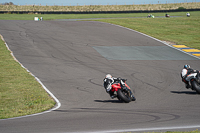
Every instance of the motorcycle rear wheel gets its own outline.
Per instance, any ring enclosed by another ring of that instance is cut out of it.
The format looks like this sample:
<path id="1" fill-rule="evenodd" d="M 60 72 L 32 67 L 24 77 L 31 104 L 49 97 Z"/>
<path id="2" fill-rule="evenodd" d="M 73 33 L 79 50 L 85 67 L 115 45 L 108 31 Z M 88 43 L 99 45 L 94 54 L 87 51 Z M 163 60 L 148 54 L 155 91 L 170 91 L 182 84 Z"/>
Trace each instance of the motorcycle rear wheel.
<path id="1" fill-rule="evenodd" d="M 200 93 L 200 84 L 196 83 L 198 82 L 194 80 L 194 81 L 191 82 L 192 87 L 199 95 Z"/>
<path id="2" fill-rule="evenodd" d="M 118 99 L 126 103 L 129 103 L 131 100 L 131 95 L 129 90 L 123 89 L 124 90 L 120 89 L 117 91 L 117 95 Z"/>

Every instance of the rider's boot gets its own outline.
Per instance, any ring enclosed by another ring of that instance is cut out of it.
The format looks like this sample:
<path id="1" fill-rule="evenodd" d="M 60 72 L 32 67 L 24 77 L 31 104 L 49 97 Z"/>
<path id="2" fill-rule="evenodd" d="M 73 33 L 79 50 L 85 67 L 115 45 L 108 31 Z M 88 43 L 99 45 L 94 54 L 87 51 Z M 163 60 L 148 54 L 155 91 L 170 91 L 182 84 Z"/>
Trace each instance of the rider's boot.
<path id="1" fill-rule="evenodd" d="M 117 97 L 118 96 L 114 94 L 115 95 L 109 96 L 113 99 Z"/>
<path id="2" fill-rule="evenodd" d="M 115 92 L 109 91 L 110 96 L 112 99 L 117 97 L 118 96 L 113 93 Z"/>
<path id="3" fill-rule="evenodd" d="M 189 82 L 185 80 L 184 79 L 185 86 L 187 89 L 191 88 L 191 86 Z"/>
<path id="4" fill-rule="evenodd" d="M 192 87 L 188 84 L 185 84 L 185 85 L 187 89 L 188 89 Z"/>
<path id="5" fill-rule="evenodd" d="M 131 98 L 131 100 L 133 101 L 137 100 L 136 99 L 130 90 Z"/>
<path id="6" fill-rule="evenodd" d="M 132 94 L 131 98 L 132 96 L 132 101 L 135 101 L 136 99 Z"/>

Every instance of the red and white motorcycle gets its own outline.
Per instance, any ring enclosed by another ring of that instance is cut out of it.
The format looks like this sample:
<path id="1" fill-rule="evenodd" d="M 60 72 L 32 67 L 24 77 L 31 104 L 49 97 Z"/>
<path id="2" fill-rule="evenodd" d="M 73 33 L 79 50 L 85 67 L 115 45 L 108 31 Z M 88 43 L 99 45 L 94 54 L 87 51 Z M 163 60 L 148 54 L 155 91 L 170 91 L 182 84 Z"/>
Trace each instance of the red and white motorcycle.
<path id="1" fill-rule="evenodd" d="M 190 78 L 188 79 L 191 85 L 191 89 L 194 90 L 199 94 L 200 94 L 200 76 L 197 76 L 198 73 L 192 73 L 191 75 L 190 73 Z"/>
<path id="2" fill-rule="evenodd" d="M 183 82 L 186 82 L 184 83 L 189 82 L 190 86 L 189 88 L 190 88 L 195 91 L 199 94 L 200 94 L 200 70 L 199 72 L 195 72 L 188 75 L 187 76 L 184 80 L 183 78 Z"/>
<path id="3" fill-rule="evenodd" d="M 116 78 L 114 83 L 112 80 L 113 79 L 104 79 L 104 87 L 108 85 L 108 87 L 107 89 L 109 89 L 110 93 L 113 93 L 115 97 L 119 98 L 117 99 L 126 103 L 129 103 L 130 101 L 134 101 L 136 100 L 132 93 L 131 89 L 130 88 L 126 83 L 127 79 Z"/>

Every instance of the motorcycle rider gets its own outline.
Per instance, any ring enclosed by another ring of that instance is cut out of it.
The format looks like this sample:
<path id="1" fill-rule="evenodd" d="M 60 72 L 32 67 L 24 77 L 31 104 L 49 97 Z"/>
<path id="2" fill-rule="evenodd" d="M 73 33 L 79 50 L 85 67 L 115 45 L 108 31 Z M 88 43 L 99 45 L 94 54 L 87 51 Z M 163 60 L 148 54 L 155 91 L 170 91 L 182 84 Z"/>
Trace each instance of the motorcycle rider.
<path id="1" fill-rule="evenodd" d="M 112 99 L 116 97 L 116 94 L 115 96 L 114 92 L 111 91 L 112 85 L 111 87 L 112 84 L 117 82 L 121 82 L 122 86 L 125 86 L 125 83 L 123 83 L 127 80 L 125 79 L 118 78 L 112 77 L 112 75 L 111 74 L 107 74 L 103 81 L 104 81 L 104 87 L 107 93 L 109 93 L 109 94 Z M 136 100 L 134 96 L 132 95 L 131 94 L 132 100 L 133 101 L 135 101 Z"/>
<path id="2" fill-rule="evenodd" d="M 181 73 L 182 81 L 184 82 L 187 89 L 192 87 L 191 86 L 189 83 L 190 78 L 192 73 L 197 73 L 198 84 L 200 82 L 199 79 L 199 71 L 197 70 L 192 70 L 194 69 L 190 68 L 190 65 L 187 64 L 183 66 L 185 67 L 183 68 Z"/>

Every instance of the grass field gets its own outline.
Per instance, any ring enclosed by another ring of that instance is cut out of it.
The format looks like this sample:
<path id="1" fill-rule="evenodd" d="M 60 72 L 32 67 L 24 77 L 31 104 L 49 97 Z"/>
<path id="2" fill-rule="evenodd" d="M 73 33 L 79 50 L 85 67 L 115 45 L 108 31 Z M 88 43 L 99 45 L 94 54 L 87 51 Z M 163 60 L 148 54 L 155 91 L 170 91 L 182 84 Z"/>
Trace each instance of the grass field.
<path id="1" fill-rule="evenodd" d="M 177 131 L 173 132 L 169 131 L 165 132 L 166 133 L 200 133 L 200 131 L 198 130 L 193 130 L 195 131 L 183 132 Z M 150 132 L 153 133 L 162 133 L 164 132 Z M 143 133 L 148 133 L 146 132 L 145 132 Z"/>
<path id="2" fill-rule="evenodd" d="M 181 16 L 179 17 L 164 18 L 165 13 L 154 13 L 155 18 L 146 18 L 147 13 L 116 14 L 83 14 L 49 15 L 45 15 L 37 14 L 39 15 L 31 14 L 0 14 L 0 20 L 33 20 L 34 16 L 42 17 L 46 20 L 63 19 L 76 19 L 99 18 L 115 18 L 113 19 L 105 19 L 95 20 L 119 25 L 133 29 L 154 37 L 161 40 L 173 42 L 179 44 L 183 44 L 195 48 L 200 49 L 200 11 L 195 12 L 190 12 L 192 17 L 186 17 L 186 12 L 178 12 L 170 13 L 170 16 Z M 41 86 L 25 69 L 21 68 L 20 64 L 16 62 L 10 54 L 10 51 L 7 50 L 5 45 L 3 41 L 0 41 L 0 105 L 0 119 L 8 118 L 13 117 L 24 115 L 31 114 L 43 111 L 53 107 L 55 103 L 51 97 L 47 94 Z M 132 17 L 144 17 L 142 18 L 130 18 Z M 157 17 L 161 15 L 163 17 Z"/>
<path id="3" fill-rule="evenodd" d="M 47 94 L 40 84 L 36 81 L 34 77 L 27 72 L 24 68 L 22 68 L 20 64 L 14 60 L 10 53 L 7 49 L 4 42 L 0 39 L 0 92 L 0 119 L 2 119 L 20 116 L 37 113 L 47 110 L 53 107 L 55 104 L 54 100 Z"/>

